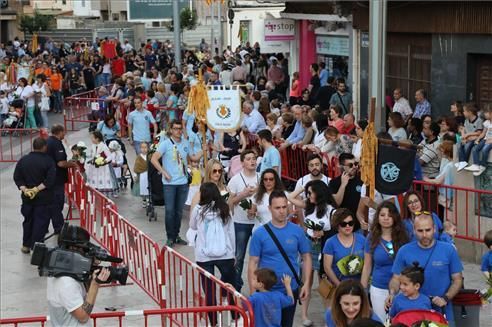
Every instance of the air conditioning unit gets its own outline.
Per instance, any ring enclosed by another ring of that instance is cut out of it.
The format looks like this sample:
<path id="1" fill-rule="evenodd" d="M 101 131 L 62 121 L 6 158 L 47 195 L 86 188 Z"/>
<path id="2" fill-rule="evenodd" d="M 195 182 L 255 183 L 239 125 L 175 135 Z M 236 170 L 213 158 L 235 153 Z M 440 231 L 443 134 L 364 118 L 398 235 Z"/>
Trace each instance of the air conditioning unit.
<path id="1" fill-rule="evenodd" d="M 3 9 L 8 7 L 8 0 L 0 0 L 0 8 L 1 8 Z"/>

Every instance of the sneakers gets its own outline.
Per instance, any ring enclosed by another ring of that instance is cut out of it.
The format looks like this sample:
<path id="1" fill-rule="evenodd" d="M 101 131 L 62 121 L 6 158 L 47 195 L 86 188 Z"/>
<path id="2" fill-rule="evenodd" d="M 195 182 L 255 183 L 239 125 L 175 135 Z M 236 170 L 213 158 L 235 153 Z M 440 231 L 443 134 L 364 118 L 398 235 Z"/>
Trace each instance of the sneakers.
<path id="1" fill-rule="evenodd" d="M 22 246 L 21 248 L 21 252 L 25 254 L 30 254 L 30 248 L 26 246 Z"/>
<path id="2" fill-rule="evenodd" d="M 175 243 L 179 245 L 187 245 L 188 243 L 179 236 L 177 236 Z"/>
<path id="3" fill-rule="evenodd" d="M 169 239 L 166 241 L 166 246 L 172 248 L 174 246 L 175 242 Z"/>
<path id="4" fill-rule="evenodd" d="M 313 322 L 311 320 L 307 319 L 306 319 L 302 321 L 302 326 L 307 327 L 313 326 Z"/>
<path id="5" fill-rule="evenodd" d="M 468 166 L 468 163 L 464 161 L 462 161 L 460 162 L 455 164 L 455 168 L 456 167 L 458 172 L 464 169 L 464 168 Z"/>
<path id="6" fill-rule="evenodd" d="M 487 168 L 483 166 L 479 166 L 479 167 L 478 171 L 473 172 L 473 175 L 477 177 L 481 175 L 486 169 Z"/>
<path id="7" fill-rule="evenodd" d="M 479 171 L 480 167 L 480 166 L 476 164 L 472 164 L 472 165 L 465 168 L 464 169 L 468 171 L 475 172 Z"/>

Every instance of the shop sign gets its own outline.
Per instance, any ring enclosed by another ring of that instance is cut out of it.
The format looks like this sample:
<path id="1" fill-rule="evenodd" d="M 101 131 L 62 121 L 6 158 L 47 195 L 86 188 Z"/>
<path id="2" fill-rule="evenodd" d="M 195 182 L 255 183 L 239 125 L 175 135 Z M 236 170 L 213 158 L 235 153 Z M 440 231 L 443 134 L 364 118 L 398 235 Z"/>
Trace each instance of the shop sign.
<path id="1" fill-rule="evenodd" d="M 240 127 L 242 116 L 239 88 L 227 89 L 219 87 L 218 89 L 209 89 L 208 94 L 210 103 L 210 107 L 207 111 L 207 124 L 209 128 L 215 131 L 233 131 Z"/>
<path id="2" fill-rule="evenodd" d="M 264 40 L 267 41 L 295 40 L 295 21 L 290 19 L 268 19 L 264 21 Z"/>
<path id="3" fill-rule="evenodd" d="M 278 53 L 283 52 L 281 53 L 286 53 L 290 52 L 290 41 L 265 41 L 260 43 L 260 53 L 265 54 L 274 53 Z"/>
<path id="4" fill-rule="evenodd" d="M 316 52 L 319 54 L 332 55 L 349 57 L 349 38 L 342 36 L 326 36 L 316 35 Z"/>
<path id="5" fill-rule="evenodd" d="M 167 19 L 171 19 L 173 15 L 173 0 L 128 0 L 127 3 L 128 21 L 161 21 Z M 178 0 L 179 8 L 179 13 L 185 7 L 189 6 L 189 0 Z"/>

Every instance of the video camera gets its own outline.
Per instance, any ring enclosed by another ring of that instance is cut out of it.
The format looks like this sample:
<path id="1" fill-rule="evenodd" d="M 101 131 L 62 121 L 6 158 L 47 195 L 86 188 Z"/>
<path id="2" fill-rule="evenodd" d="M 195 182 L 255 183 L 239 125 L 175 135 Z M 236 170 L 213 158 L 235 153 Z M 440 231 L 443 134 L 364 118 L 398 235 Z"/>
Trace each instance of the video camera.
<path id="1" fill-rule="evenodd" d="M 89 242 L 90 238 L 89 233 L 80 227 L 65 224 L 60 233 L 58 241 L 58 247 L 48 247 L 43 243 L 35 243 L 31 260 L 31 264 L 37 266 L 40 276 L 56 277 L 69 276 L 81 282 L 86 282 L 90 280 L 92 274 L 95 270 L 103 267 L 95 264 L 96 260 L 117 263 L 122 263 L 122 259 L 109 255 L 107 251 Z M 116 281 L 125 286 L 128 275 L 128 267 L 107 267 L 111 273 L 106 283 Z"/>

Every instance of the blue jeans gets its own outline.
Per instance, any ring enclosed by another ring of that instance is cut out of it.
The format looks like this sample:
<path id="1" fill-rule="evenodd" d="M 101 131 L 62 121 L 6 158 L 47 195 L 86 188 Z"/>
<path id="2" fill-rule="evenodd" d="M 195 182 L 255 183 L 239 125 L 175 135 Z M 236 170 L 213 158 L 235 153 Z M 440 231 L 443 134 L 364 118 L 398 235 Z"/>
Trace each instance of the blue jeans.
<path id="1" fill-rule="evenodd" d="M 485 167 L 487 166 L 488 158 L 490 150 L 492 150 L 492 144 L 485 144 L 485 140 L 483 138 L 479 143 L 479 144 L 474 147 L 472 151 L 472 155 L 474 164 L 475 164 Z M 481 161 L 480 158 L 480 153 L 481 155 Z"/>
<path id="2" fill-rule="evenodd" d="M 234 285 L 235 281 L 234 259 L 225 259 L 223 260 L 215 260 L 204 262 L 196 262 L 198 266 L 199 266 L 214 276 L 214 268 L 217 267 L 221 275 L 221 281 Z M 213 283 L 211 279 L 202 274 L 200 274 L 202 286 L 206 295 L 206 306 L 216 306 L 217 300 L 217 293 L 221 293 L 218 289 L 214 287 L 215 283 Z M 214 326 L 217 324 L 217 312 L 209 312 L 208 314 L 211 325 Z M 229 305 L 234 305 L 233 297 L 231 296 L 228 300 Z M 221 303 L 222 306 L 225 303 Z M 234 313 L 232 317 L 235 317 Z"/>
<path id="3" fill-rule="evenodd" d="M 133 142 L 133 146 L 135 150 L 137 156 L 139 156 L 141 152 L 140 146 L 142 142 L 143 143 L 145 142 L 137 141 L 134 140 Z"/>
<path id="4" fill-rule="evenodd" d="M 42 119 L 42 126 L 40 127 L 48 129 L 49 128 L 48 111 L 41 110 L 40 112 Z"/>
<path id="5" fill-rule="evenodd" d="M 106 86 L 110 84 L 111 80 L 111 74 L 107 73 L 103 73 L 102 76 L 102 86 Z"/>
<path id="6" fill-rule="evenodd" d="M 43 242 L 45 233 L 48 228 L 50 220 L 49 212 L 49 205 L 39 205 L 23 204 L 21 207 L 21 213 L 24 217 L 23 225 L 23 245 L 32 249 L 36 242 Z"/>
<path id="7" fill-rule="evenodd" d="M 468 162 L 473 146 L 474 148 L 475 142 L 473 141 L 469 141 L 464 144 L 460 144 L 458 151 L 459 158 L 459 162 L 463 162 L 462 161 Z"/>
<path id="8" fill-rule="evenodd" d="M 188 183 L 183 185 L 164 185 L 165 218 L 165 225 L 167 237 L 168 240 L 175 241 L 179 234 L 181 226 L 182 214 L 184 209 L 184 205 L 188 195 L 189 187 Z"/>
<path id="9" fill-rule="evenodd" d="M 55 113 L 58 112 L 62 112 L 62 92 L 60 91 L 54 91 L 53 93 L 53 97 L 54 101 L 53 108 Z"/>
<path id="10" fill-rule="evenodd" d="M 239 292 L 244 284 L 242 278 L 242 273 L 244 264 L 244 260 L 247 248 L 248 242 L 252 234 L 252 230 L 255 224 L 243 224 L 234 222 L 235 235 L 236 239 L 235 238 L 236 246 L 236 267 L 235 265 L 236 272 L 236 276 L 237 280 L 236 287 Z"/>

